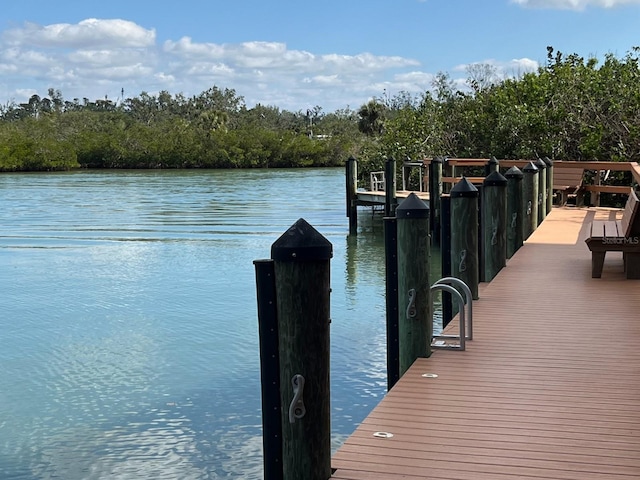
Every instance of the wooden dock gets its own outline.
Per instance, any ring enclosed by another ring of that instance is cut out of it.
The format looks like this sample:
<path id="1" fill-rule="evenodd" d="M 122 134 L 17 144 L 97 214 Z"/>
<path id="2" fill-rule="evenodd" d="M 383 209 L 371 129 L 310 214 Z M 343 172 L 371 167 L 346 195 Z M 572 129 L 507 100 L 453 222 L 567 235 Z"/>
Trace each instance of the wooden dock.
<path id="1" fill-rule="evenodd" d="M 481 284 L 480 299 L 474 303 L 474 337 L 464 352 L 436 350 L 428 360 L 419 358 L 332 458 L 333 479 L 351 480 L 414 479 L 497 480 L 509 479 L 622 480 L 640 479 L 640 281 L 624 279 L 622 255 L 608 254 L 601 279 L 591 279 L 591 255 L 583 241 L 593 218 L 610 219 L 621 216 L 621 211 L 602 209 L 555 208 L 491 283 Z M 388 439 L 375 435 L 378 431 L 394 435 Z M 435 379 L 422 374 L 437 374 Z"/>
<path id="2" fill-rule="evenodd" d="M 357 204 L 359 206 L 377 206 L 384 207 L 385 203 L 385 191 L 383 190 L 374 191 L 366 190 L 356 190 Z M 428 192 L 409 191 L 405 190 L 396 191 L 396 198 L 398 203 L 401 203 L 409 194 L 414 193 L 425 202 L 429 200 L 429 196 Z"/>

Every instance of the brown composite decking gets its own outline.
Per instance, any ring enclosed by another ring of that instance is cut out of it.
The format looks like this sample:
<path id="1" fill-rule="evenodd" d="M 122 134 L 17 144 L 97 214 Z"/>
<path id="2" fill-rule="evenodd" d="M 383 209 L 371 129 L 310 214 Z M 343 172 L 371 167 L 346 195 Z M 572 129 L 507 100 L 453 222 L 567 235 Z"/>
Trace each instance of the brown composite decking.
<path id="1" fill-rule="evenodd" d="M 480 299 L 474 302 L 474 337 L 464 352 L 436 350 L 429 359 L 419 359 L 333 456 L 334 479 L 368 480 L 421 479 L 492 480 L 513 479 L 640 480 L 640 281 L 625 279 L 621 254 L 608 256 L 601 279 L 591 278 L 591 255 L 584 242 L 590 219 L 614 219 L 620 212 L 601 209 L 555 208 L 491 283 L 481 285 Z M 374 438 L 374 432 L 391 432 L 392 438 Z M 424 378 L 423 373 L 436 373 L 438 378 Z"/>

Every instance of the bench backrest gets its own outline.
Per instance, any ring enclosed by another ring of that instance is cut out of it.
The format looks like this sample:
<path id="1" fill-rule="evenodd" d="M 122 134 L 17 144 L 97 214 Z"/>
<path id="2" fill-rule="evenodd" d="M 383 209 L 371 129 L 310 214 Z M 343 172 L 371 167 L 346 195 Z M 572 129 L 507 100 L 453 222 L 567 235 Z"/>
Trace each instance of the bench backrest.
<path id="1" fill-rule="evenodd" d="M 584 170 L 583 168 L 564 168 L 556 167 L 553 171 L 553 189 L 576 188 L 582 185 Z"/>
<path id="2" fill-rule="evenodd" d="M 624 237 L 627 238 L 636 235 L 640 235 L 640 200 L 632 187 L 629 196 L 625 206 L 621 222 L 622 230 L 624 233 Z"/>

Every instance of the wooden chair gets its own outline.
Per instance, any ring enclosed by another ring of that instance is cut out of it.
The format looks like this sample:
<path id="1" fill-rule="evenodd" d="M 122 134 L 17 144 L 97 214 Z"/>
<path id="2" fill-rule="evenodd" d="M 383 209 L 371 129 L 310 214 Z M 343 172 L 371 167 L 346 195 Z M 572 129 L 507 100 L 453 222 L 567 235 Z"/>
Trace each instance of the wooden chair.
<path id="1" fill-rule="evenodd" d="M 582 195 L 584 168 L 568 168 L 554 167 L 553 174 L 553 190 L 558 193 L 559 197 L 558 204 L 562 206 L 566 204 L 569 198 L 576 198 L 576 203 L 577 205 L 581 203 L 580 199 Z"/>
<path id="2" fill-rule="evenodd" d="M 630 189 L 629 196 L 621 219 L 613 221 L 595 221 L 591 222 L 590 236 L 585 241 L 592 254 L 592 278 L 600 278 L 602 273 L 606 253 L 610 251 L 623 251 L 624 266 L 627 279 L 640 279 L 640 201 L 634 190 Z"/>

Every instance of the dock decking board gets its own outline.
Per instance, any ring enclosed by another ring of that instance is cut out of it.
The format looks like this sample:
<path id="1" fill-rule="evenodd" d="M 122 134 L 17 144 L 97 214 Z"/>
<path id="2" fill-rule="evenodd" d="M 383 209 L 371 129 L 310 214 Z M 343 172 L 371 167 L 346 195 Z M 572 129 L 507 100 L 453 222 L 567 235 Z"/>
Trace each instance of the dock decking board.
<path id="1" fill-rule="evenodd" d="M 607 257 L 602 278 L 591 278 L 591 255 L 584 242 L 591 219 L 612 220 L 620 217 L 621 211 L 609 209 L 555 208 L 491 283 L 482 285 L 479 301 L 474 302 L 474 337 L 464 352 L 436 350 L 429 359 L 418 359 L 331 459 L 335 472 L 332 478 L 346 480 L 380 479 L 499 480 L 506 479 L 623 480 L 640 479 L 640 281 L 625 279 L 621 254 Z M 373 432 L 392 432 L 393 438 L 375 438 Z M 437 373 L 439 378 L 423 378 L 422 373 Z"/>

